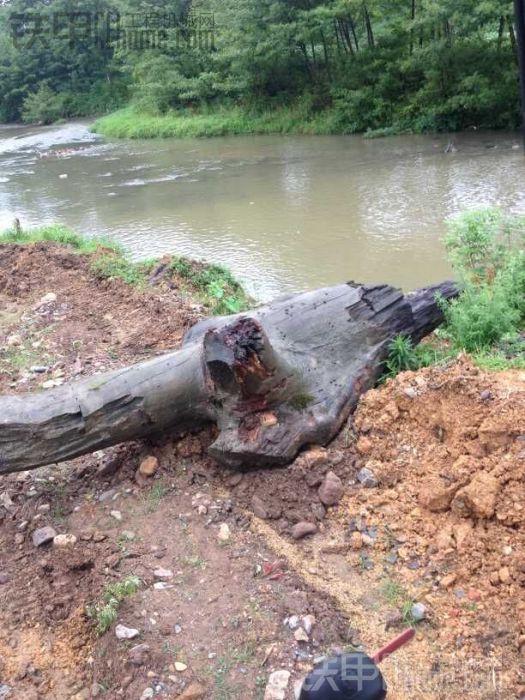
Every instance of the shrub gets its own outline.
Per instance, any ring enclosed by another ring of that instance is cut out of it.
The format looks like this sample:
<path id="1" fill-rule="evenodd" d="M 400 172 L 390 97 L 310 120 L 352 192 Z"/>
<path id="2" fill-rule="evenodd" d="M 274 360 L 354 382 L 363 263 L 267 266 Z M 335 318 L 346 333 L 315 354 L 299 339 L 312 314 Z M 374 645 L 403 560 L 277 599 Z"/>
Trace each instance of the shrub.
<path id="1" fill-rule="evenodd" d="M 34 123 L 51 124 L 64 116 L 64 101 L 63 96 L 57 93 L 53 92 L 47 83 L 43 82 L 36 91 L 29 94 L 25 99 L 23 103 L 22 120 L 26 123 Z"/>
<path id="2" fill-rule="evenodd" d="M 505 337 L 517 335 L 525 319 L 525 254 L 523 247 L 525 240 L 525 218 L 507 215 L 496 209 L 483 209 L 462 214 L 451 222 L 445 241 L 451 263 L 458 276 L 462 289 L 460 296 L 453 300 L 440 302 L 444 312 L 449 338 L 455 347 L 471 352 L 487 349 Z"/>
<path id="3" fill-rule="evenodd" d="M 106 632 L 117 619 L 119 607 L 125 598 L 129 597 L 137 592 L 141 582 L 137 576 L 128 576 L 127 578 L 119 582 L 108 584 L 104 590 L 102 601 L 86 609 L 88 617 L 94 621 L 96 634 L 100 636 Z"/>

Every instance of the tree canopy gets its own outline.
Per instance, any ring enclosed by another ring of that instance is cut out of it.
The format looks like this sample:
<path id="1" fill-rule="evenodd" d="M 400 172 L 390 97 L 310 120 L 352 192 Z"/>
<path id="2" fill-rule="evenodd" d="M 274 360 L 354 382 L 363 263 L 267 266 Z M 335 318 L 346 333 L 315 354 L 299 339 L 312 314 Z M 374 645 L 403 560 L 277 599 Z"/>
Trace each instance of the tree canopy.
<path id="1" fill-rule="evenodd" d="M 171 110 L 202 111 L 235 104 L 249 112 L 294 104 L 309 114 L 328 113 L 332 130 L 347 133 L 359 131 L 433 131 L 488 127 L 513 128 L 519 123 L 519 103 L 517 57 L 512 5 L 508 0 L 248 0 L 110 0 L 77 0 L 74 5 L 66 0 L 12 0 L 0 6 L 0 119 L 8 121 L 20 119 L 50 121 L 57 117 L 107 111 L 131 99 L 143 110 L 162 113 Z M 81 15 L 100 18 L 102 29 L 87 31 L 82 25 Z M 39 20 L 49 28 L 45 36 L 30 36 Z"/>

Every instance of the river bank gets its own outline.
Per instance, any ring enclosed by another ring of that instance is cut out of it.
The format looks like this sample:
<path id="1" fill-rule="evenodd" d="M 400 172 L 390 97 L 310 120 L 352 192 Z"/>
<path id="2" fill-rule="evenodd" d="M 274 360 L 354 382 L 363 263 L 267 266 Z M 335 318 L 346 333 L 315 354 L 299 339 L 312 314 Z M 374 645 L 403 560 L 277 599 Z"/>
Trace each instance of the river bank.
<path id="1" fill-rule="evenodd" d="M 363 397 L 356 414 L 327 450 L 314 447 L 285 469 L 227 472 L 205 454 L 213 429 L 174 440 L 139 442 L 113 448 L 65 464 L 1 479 L 0 616 L 1 682 L 17 700 L 105 697 L 175 697 L 214 700 L 262 698 L 271 671 L 290 671 L 286 700 L 293 700 L 293 683 L 311 667 L 314 658 L 335 648 L 378 647 L 409 622 L 417 626 L 417 639 L 383 667 L 394 700 L 453 698 L 460 686 L 463 698 L 512 700 L 525 690 L 518 666 L 525 641 L 525 611 L 520 593 L 523 582 L 523 429 L 525 413 L 525 383 L 522 371 L 482 372 L 464 356 L 437 367 L 404 373 Z M 206 312 L 202 302 L 169 275 L 148 273 L 142 277 L 100 276 L 100 257 L 115 255 L 112 249 L 79 254 L 79 248 L 48 242 L 0 245 L 0 392 L 16 393 L 43 388 L 134 362 L 178 346 L 184 332 Z M 140 579 L 137 592 L 126 595 L 106 628 L 100 627 L 105 596 L 132 576 Z M 319 501 L 319 487 L 330 470 L 341 480 L 340 501 L 328 509 Z M 35 547 L 33 535 L 44 526 L 74 537 Z M 301 541 L 291 538 L 291 528 L 302 520 L 314 524 L 318 532 Z M 138 631 L 133 642 L 116 637 L 116 624 Z M 363 488 L 357 475 L 366 466 L 376 481 Z"/>

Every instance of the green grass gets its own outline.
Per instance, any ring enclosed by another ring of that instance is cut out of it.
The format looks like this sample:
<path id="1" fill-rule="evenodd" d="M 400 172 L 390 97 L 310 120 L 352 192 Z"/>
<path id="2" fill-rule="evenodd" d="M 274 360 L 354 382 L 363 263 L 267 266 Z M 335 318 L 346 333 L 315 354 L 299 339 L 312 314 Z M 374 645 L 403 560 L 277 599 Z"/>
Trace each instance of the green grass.
<path id="1" fill-rule="evenodd" d="M 69 246 L 81 253 L 87 254 L 96 252 L 100 247 L 110 249 L 115 253 L 122 254 L 123 250 L 120 245 L 109 239 L 84 237 L 64 226 L 56 224 L 57 225 L 50 225 L 24 230 L 19 226 L 8 229 L 0 234 L 0 244 L 10 243 L 27 244 L 45 241 L 55 242 L 61 244 Z"/>
<path id="2" fill-rule="evenodd" d="M 43 241 L 55 242 L 69 247 L 81 254 L 91 255 L 90 270 L 99 279 L 120 279 L 132 287 L 146 287 L 150 273 L 157 263 L 156 258 L 133 263 L 126 256 L 122 247 L 110 239 L 84 237 L 61 225 L 53 225 L 24 230 L 18 225 L 0 234 L 0 244 L 14 243 L 22 245 L 33 244 Z M 177 279 L 177 286 L 203 305 L 211 315 L 226 315 L 236 313 L 247 309 L 251 304 L 251 300 L 229 270 L 222 266 L 195 261 L 176 256 L 172 258 L 169 268 L 169 274 Z M 26 365 L 26 358 L 16 358 L 20 353 L 17 349 L 13 354 L 13 366 L 18 362 Z"/>
<path id="3" fill-rule="evenodd" d="M 124 600 L 137 592 L 141 582 L 139 578 L 135 576 L 129 576 L 122 581 L 106 585 L 103 593 L 102 600 L 93 606 L 89 606 L 86 610 L 88 617 L 93 621 L 97 635 L 100 636 L 106 632 L 117 619 L 119 607 Z"/>
<path id="4" fill-rule="evenodd" d="M 181 257 L 174 257 L 170 265 L 171 272 L 179 278 L 186 290 L 192 295 L 197 296 L 210 313 L 220 315 L 238 313 L 248 308 L 250 304 L 250 299 L 241 286 L 227 269 L 219 265 L 209 265 L 197 262 Z"/>
<path id="5" fill-rule="evenodd" d="M 110 137 L 134 139 L 167 138 L 194 138 L 249 134 L 326 134 L 341 133 L 334 113 L 328 111 L 312 114 L 302 104 L 289 107 L 283 107 L 261 113 L 249 112 L 239 108 L 221 108 L 213 112 L 195 113 L 188 111 L 173 111 L 163 114 L 149 114 L 131 106 L 100 118 L 92 125 L 92 130 Z"/>

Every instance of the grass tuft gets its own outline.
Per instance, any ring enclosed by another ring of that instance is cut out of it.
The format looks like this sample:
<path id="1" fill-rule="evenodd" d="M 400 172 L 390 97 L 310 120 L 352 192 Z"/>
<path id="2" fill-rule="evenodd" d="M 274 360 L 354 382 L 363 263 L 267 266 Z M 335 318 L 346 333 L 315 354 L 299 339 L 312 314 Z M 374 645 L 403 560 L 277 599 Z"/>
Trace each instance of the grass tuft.
<path id="1" fill-rule="evenodd" d="M 108 584 L 104 590 L 102 600 L 93 606 L 89 606 L 86 610 L 88 617 L 93 621 L 97 635 L 100 636 L 106 632 L 117 619 L 119 607 L 124 600 L 137 592 L 140 586 L 141 580 L 136 576 L 128 576 L 127 578 L 119 582 Z"/>

